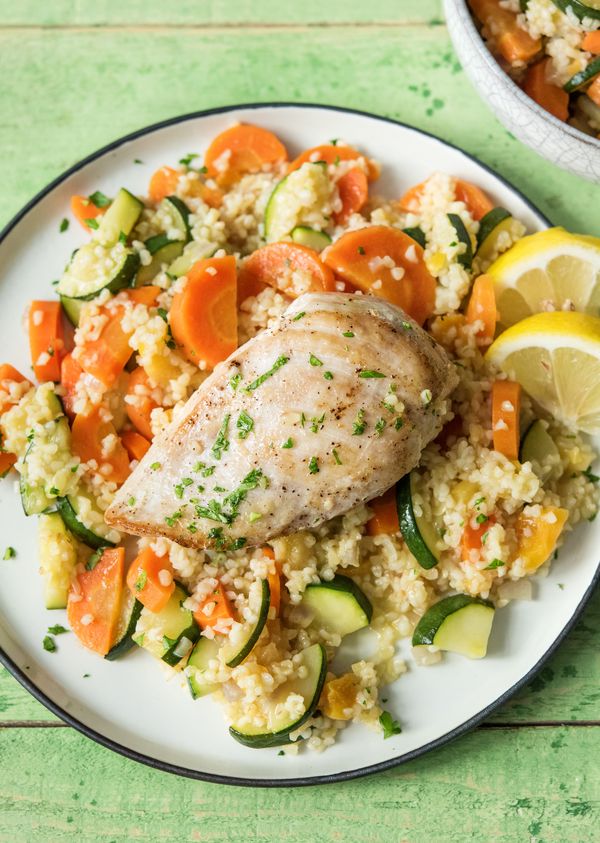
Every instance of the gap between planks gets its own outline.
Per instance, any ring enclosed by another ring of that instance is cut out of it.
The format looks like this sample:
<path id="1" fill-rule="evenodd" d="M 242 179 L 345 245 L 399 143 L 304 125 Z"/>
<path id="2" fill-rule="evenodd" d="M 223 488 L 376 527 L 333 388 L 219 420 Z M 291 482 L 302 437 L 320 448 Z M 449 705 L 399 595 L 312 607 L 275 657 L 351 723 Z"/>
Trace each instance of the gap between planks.
<path id="1" fill-rule="evenodd" d="M 486 722 L 476 727 L 477 730 L 509 730 L 572 727 L 581 728 L 600 727 L 600 720 L 581 720 L 577 721 L 561 720 L 548 720 L 546 721 L 523 721 L 515 723 L 505 722 Z M 0 731 L 8 729 L 49 728 L 73 728 L 67 723 L 60 720 L 55 721 L 31 720 L 16 720 L 12 721 L 0 722 Z"/>
<path id="2" fill-rule="evenodd" d="M 118 24 L 84 24 L 80 25 L 58 24 L 0 24 L 0 34 L 27 33 L 35 32 L 39 33 L 60 31 L 74 33 L 104 32 L 108 33 L 121 32 L 192 32 L 201 33 L 205 31 L 213 32 L 239 30 L 259 32 L 264 31 L 290 31 L 311 29 L 316 30 L 342 29 L 355 30 L 390 28 L 401 29 L 421 27 L 446 27 L 442 18 L 432 18 L 428 20 L 399 21 L 385 20 L 373 22 L 350 21 L 328 22 L 284 22 L 276 23 L 243 21 L 239 22 L 205 22 L 197 24 L 174 24 L 164 23 L 132 24 L 128 23 Z"/>

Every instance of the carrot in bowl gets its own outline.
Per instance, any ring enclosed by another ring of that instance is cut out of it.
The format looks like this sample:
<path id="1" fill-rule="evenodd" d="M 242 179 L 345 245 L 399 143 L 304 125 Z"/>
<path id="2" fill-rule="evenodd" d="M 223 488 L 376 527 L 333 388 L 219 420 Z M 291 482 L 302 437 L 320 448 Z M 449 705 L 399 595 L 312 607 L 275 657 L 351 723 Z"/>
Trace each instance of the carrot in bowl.
<path id="1" fill-rule="evenodd" d="M 175 193 L 181 173 L 173 168 L 167 166 L 163 166 L 156 170 L 151 177 L 148 190 L 149 199 L 154 203 L 158 203 L 167 196 Z"/>
<path id="2" fill-rule="evenodd" d="M 309 247 L 298 244 L 283 242 L 275 242 L 257 249 L 245 259 L 240 270 L 239 277 L 240 287 L 246 291 L 251 290 L 251 295 L 255 295 L 255 290 L 260 291 L 261 286 L 269 285 L 293 298 L 305 292 L 335 291 L 335 279 L 332 271 L 321 259 L 318 253 Z M 303 279 L 308 279 L 308 287 L 300 289 L 293 288 L 293 273 L 296 269 L 301 271 Z"/>
<path id="3" fill-rule="evenodd" d="M 51 381 L 58 382 L 60 378 L 60 362 L 64 347 L 64 337 L 62 321 L 61 307 L 59 301 L 45 301 L 33 300 L 30 305 L 28 318 L 29 330 L 29 341 L 32 364 L 36 377 L 40 382 Z"/>
<path id="4" fill-rule="evenodd" d="M 368 180 L 372 181 L 378 178 L 379 170 L 377 166 L 353 147 L 345 145 L 327 144 L 323 144 L 304 151 L 288 165 L 288 173 L 297 169 L 305 163 L 325 162 L 328 165 L 335 165 L 343 161 L 349 161 L 358 159 L 364 157 L 367 163 L 367 172 Z"/>
<path id="5" fill-rule="evenodd" d="M 492 389 L 492 417 L 493 445 L 495 450 L 501 453 L 510 460 L 517 460 L 519 451 L 520 427 L 519 428 L 521 386 L 517 383 L 507 380 L 495 380 Z"/>
<path id="6" fill-rule="evenodd" d="M 457 179 L 455 183 L 455 199 L 464 203 L 474 220 L 479 220 L 495 207 L 492 201 L 480 188 L 468 181 Z M 425 183 L 419 183 L 408 190 L 399 201 L 399 208 L 406 213 L 419 213 Z"/>
<path id="7" fill-rule="evenodd" d="M 382 495 L 370 501 L 368 505 L 374 513 L 367 523 L 366 527 L 368 535 L 373 536 L 384 534 L 392 534 L 399 531 L 399 522 L 396 501 L 396 486 L 394 485 Z"/>
<path id="8" fill-rule="evenodd" d="M 496 300 L 493 279 L 488 275 L 483 274 L 475 280 L 465 315 L 467 323 L 472 324 L 478 321 L 482 323 L 482 327 L 477 331 L 477 342 L 482 345 L 488 345 L 493 341 L 495 332 L 497 319 Z"/>
<path id="9" fill-rule="evenodd" d="M 90 570 L 85 570 L 78 574 L 71 588 L 67 605 L 67 617 L 72 630 L 83 645 L 102 656 L 106 655 L 115 642 L 123 591 L 123 582 L 125 553 L 122 547 L 105 549 L 96 565 Z"/>
<path id="10" fill-rule="evenodd" d="M 208 176 L 216 180 L 219 185 L 228 187 L 246 173 L 259 172 L 265 166 L 272 166 L 286 161 L 288 156 L 285 147 L 273 133 L 263 128 L 247 124 L 236 124 L 218 135 L 212 142 L 206 152 L 204 160 Z"/>
<path id="11" fill-rule="evenodd" d="M 8 391 L 12 383 L 20 383 L 27 382 L 31 387 L 31 382 L 16 369 L 10 363 L 0 364 L 0 393 L 2 397 L 0 399 L 0 416 L 10 408 L 16 402 L 11 399 Z"/>
<path id="12" fill-rule="evenodd" d="M 153 436 L 151 424 L 151 412 L 159 406 L 150 395 L 151 390 L 147 373 L 142 367 L 138 367 L 130 374 L 125 402 L 127 416 L 138 432 L 147 440 L 151 440 Z"/>
<path id="13" fill-rule="evenodd" d="M 166 606 L 175 588 L 175 582 L 173 576 L 173 569 L 168 555 L 158 556 L 150 546 L 144 548 L 132 563 L 127 574 L 127 585 L 132 594 L 151 612 L 158 613 Z"/>
<path id="14" fill-rule="evenodd" d="M 72 195 L 70 202 L 71 210 L 74 216 L 83 227 L 89 231 L 94 227 L 89 225 L 89 220 L 94 221 L 105 213 L 108 205 L 101 207 L 95 204 L 90 197 L 79 195 Z"/>
<path id="15" fill-rule="evenodd" d="M 567 121 L 569 114 L 569 94 L 560 87 L 548 81 L 547 74 L 548 64 L 552 60 L 548 57 L 528 67 L 526 72 L 523 89 L 536 103 L 562 121 Z"/>
<path id="16" fill-rule="evenodd" d="M 595 54 L 600 55 L 600 29 L 592 32 L 588 32 L 585 34 L 581 44 L 581 48 L 586 51 Z"/>
<path id="17" fill-rule="evenodd" d="M 359 212 L 365 204 L 368 198 L 368 180 L 363 170 L 356 167 L 347 172 L 337 181 L 337 187 L 342 205 L 342 209 L 334 214 L 335 222 L 339 225 L 344 224 L 352 214 Z"/>
<path id="18" fill-rule="evenodd" d="M 228 619 L 235 619 L 235 615 L 222 583 L 218 582 L 216 587 L 193 614 L 195 620 L 202 629 L 215 626 L 219 620 Z"/>
<path id="19" fill-rule="evenodd" d="M 534 39 L 524 30 L 518 24 L 517 14 L 502 7 L 499 0 L 467 0 L 474 14 L 493 34 L 493 39 L 500 55 L 511 64 L 528 62 L 540 52 L 542 44 L 540 39 Z"/>
<path id="20" fill-rule="evenodd" d="M 136 431 L 132 430 L 128 430 L 121 433 L 121 441 L 127 452 L 130 459 L 140 461 L 149 449 L 151 444 L 149 440 Z"/>
<path id="21" fill-rule="evenodd" d="M 71 431 L 71 444 L 73 453 L 79 457 L 82 463 L 94 460 L 98 467 L 97 471 L 105 479 L 120 485 L 126 480 L 130 473 L 129 458 L 126 450 L 120 439 L 112 422 L 104 419 L 104 408 L 96 407 L 88 414 L 77 414 L 74 419 Z"/>

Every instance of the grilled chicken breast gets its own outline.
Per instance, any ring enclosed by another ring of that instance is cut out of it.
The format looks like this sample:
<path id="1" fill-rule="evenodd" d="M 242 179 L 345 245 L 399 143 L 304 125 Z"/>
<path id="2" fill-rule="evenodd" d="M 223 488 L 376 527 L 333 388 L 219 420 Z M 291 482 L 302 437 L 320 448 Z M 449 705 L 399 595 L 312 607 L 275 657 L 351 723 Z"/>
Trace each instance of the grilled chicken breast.
<path id="1" fill-rule="evenodd" d="M 314 293 L 301 296 L 290 306 L 278 324 L 246 343 L 215 369 L 190 398 L 181 416 L 160 436 L 120 490 L 105 516 L 108 523 L 134 534 L 163 535 L 185 546 L 231 549 L 262 544 L 271 538 L 314 526 L 376 496 L 417 465 L 422 449 L 439 431 L 446 398 L 457 384 L 457 375 L 441 347 L 401 310 L 379 298 L 350 294 Z"/>

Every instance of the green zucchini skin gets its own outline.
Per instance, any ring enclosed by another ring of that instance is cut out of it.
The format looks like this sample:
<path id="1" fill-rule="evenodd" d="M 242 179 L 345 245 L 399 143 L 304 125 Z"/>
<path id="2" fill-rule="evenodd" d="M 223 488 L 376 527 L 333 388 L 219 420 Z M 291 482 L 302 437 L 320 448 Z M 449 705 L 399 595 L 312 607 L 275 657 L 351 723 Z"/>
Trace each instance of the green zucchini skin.
<path id="1" fill-rule="evenodd" d="M 96 534 L 88 528 L 84 526 L 78 518 L 75 509 L 68 497 L 61 497 L 57 499 L 57 505 L 58 511 L 61 516 L 66 527 L 76 538 L 91 548 L 97 550 L 106 547 L 115 547 L 114 543 Z"/>
<path id="2" fill-rule="evenodd" d="M 587 83 L 591 82 L 594 77 L 600 74 L 600 55 L 589 63 L 587 67 L 577 73 L 568 80 L 563 87 L 567 93 L 572 93 L 584 87 Z M 597 13 L 600 19 L 600 9 Z"/>
<path id="3" fill-rule="evenodd" d="M 294 228 L 291 233 L 291 237 L 294 242 L 320 252 L 328 246 L 332 242 L 331 237 L 324 232 L 316 230 L 306 226 L 301 225 Z"/>
<path id="4" fill-rule="evenodd" d="M 409 472 L 396 484 L 396 501 L 400 530 L 407 546 L 421 567 L 429 570 L 438 564 L 438 560 L 433 554 L 427 545 L 420 532 L 417 523 L 412 504 L 412 496 Z"/>
<path id="5" fill-rule="evenodd" d="M 191 240 L 191 230 L 189 222 L 190 211 L 185 202 L 175 195 L 168 195 L 163 201 L 171 204 L 176 214 L 179 218 L 180 225 L 179 227 L 184 235 L 184 244 Z"/>
<path id="6" fill-rule="evenodd" d="M 200 636 L 191 653 L 187 663 L 186 670 L 190 668 L 204 670 L 207 666 L 211 658 L 217 658 L 219 649 L 219 645 L 213 640 Z M 212 693 L 217 689 L 218 685 L 211 685 L 207 684 L 193 674 L 187 674 L 187 684 L 193 699 L 197 699 L 204 696 Z"/>
<path id="7" fill-rule="evenodd" d="M 268 582 L 265 578 L 261 584 L 262 591 L 261 598 L 261 604 L 258 619 L 245 643 L 226 663 L 228 667 L 236 667 L 244 661 L 253 649 L 267 621 L 270 605 L 270 587 Z"/>
<path id="8" fill-rule="evenodd" d="M 435 644 L 434 640 L 444 621 L 453 614 L 470 605 L 477 604 L 494 609 L 494 604 L 488 600 L 463 594 L 459 594 L 444 598 L 428 609 L 418 623 L 413 633 L 412 646 L 430 645 Z"/>
<path id="9" fill-rule="evenodd" d="M 150 253 L 152 260 L 148 266 L 140 265 L 136 278 L 136 286 L 142 286 L 151 282 L 156 276 L 160 270 L 163 263 L 169 265 L 175 260 L 180 257 L 184 249 L 184 241 L 180 240 L 170 240 L 166 234 L 159 234 L 148 238 L 145 242 L 145 247 Z"/>
<path id="10" fill-rule="evenodd" d="M 450 213 L 446 215 L 454 228 L 459 242 L 464 244 L 466 248 L 464 252 L 457 257 L 457 262 L 467 270 L 471 269 L 473 258 L 473 249 L 470 236 L 462 219 L 458 214 Z"/>
<path id="11" fill-rule="evenodd" d="M 553 0 L 554 5 L 566 14 L 568 8 L 570 7 L 575 15 L 581 20 L 587 17 L 592 18 L 597 20 L 600 19 L 600 8 L 593 8 L 580 0 Z"/>
<path id="12" fill-rule="evenodd" d="M 348 634 L 365 627 L 371 622 L 373 611 L 372 605 L 365 594 L 352 579 L 344 575 L 336 574 L 332 580 L 309 584 L 305 590 L 303 603 L 317 613 L 320 625 L 342 635 Z M 328 609 L 337 616 L 332 619 L 332 624 L 328 625 L 328 619 L 324 613 Z M 335 609 L 331 602 L 332 594 L 337 592 L 341 596 L 334 601 Z M 350 597 L 350 606 L 346 601 Z M 346 620 L 346 624 L 339 621 Z M 325 607 L 322 599 L 325 598 Z"/>
<path id="13" fill-rule="evenodd" d="M 104 658 L 110 661 L 113 661 L 121 657 L 131 650 L 134 646 L 133 635 L 140 615 L 143 608 L 142 604 L 139 600 L 135 599 L 132 607 L 128 623 L 124 633 L 120 640 L 111 648 Z"/>
<path id="14" fill-rule="evenodd" d="M 496 207 L 484 215 L 480 221 L 480 225 L 477 237 L 477 252 L 481 247 L 499 224 L 511 216 L 508 211 L 501 207 Z"/>
<path id="15" fill-rule="evenodd" d="M 83 304 L 82 300 L 60 295 L 60 302 L 63 310 L 68 320 L 74 327 L 78 327 L 80 319 L 81 308 Z"/>
<path id="16" fill-rule="evenodd" d="M 425 234 L 421 228 L 419 226 L 415 227 L 410 227 L 402 229 L 402 231 L 414 240 L 424 249 L 426 248 L 426 238 Z"/>

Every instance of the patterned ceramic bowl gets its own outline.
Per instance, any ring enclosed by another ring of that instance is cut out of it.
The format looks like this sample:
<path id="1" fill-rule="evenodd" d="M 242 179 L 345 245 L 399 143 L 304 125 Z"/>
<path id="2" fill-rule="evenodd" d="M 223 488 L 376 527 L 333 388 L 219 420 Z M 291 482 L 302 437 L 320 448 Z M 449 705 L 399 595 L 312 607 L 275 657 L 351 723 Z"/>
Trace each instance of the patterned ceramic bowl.
<path id="1" fill-rule="evenodd" d="M 586 134 L 552 116 L 526 95 L 504 71 L 487 48 L 474 23 L 465 0 L 444 0 L 444 9 L 451 39 L 465 71 L 479 93 L 506 128 L 540 155 L 562 168 L 589 180 L 600 183 L 600 140 Z"/>

